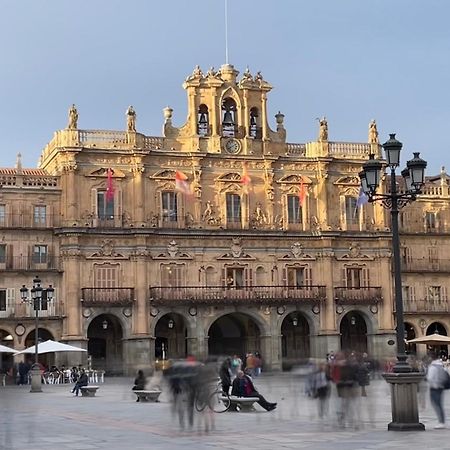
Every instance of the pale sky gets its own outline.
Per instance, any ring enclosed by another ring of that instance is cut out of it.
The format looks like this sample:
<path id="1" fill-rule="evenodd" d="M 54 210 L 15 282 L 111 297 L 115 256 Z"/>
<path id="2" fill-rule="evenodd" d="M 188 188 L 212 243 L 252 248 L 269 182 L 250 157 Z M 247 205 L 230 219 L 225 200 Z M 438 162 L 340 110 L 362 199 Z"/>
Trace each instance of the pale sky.
<path id="1" fill-rule="evenodd" d="M 393 131 L 404 144 L 404 160 L 409 159 L 416 150 L 429 162 L 428 175 L 437 174 L 442 164 L 450 169 L 449 146 L 447 132 L 450 128 L 450 51 L 449 0 L 435 0 L 228 0 L 229 18 L 229 61 L 242 73 L 248 64 L 252 74 L 259 70 L 274 87 L 269 96 L 270 127 L 275 128 L 274 114 L 280 109 L 286 116 L 285 123 L 289 142 L 307 142 L 317 138 L 317 117 L 327 116 L 330 141 L 367 142 L 368 122 L 375 117 L 383 143 Z M 186 94 L 180 85 L 198 63 L 205 72 L 210 66 L 218 67 L 225 62 L 224 0 L 8 0 L 0 0 L 0 166 L 14 166 L 17 152 L 22 152 L 24 167 L 35 167 L 41 151 L 55 131 L 67 126 L 67 111 L 72 102 L 78 106 L 80 129 L 125 129 L 125 109 L 132 104 L 137 112 L 137 130 L 148 135 L 160 135 L 163 121 L 162 110 L 168 104 L 174 109 L 174 125 L 182 125 L 186 117 Z"/>

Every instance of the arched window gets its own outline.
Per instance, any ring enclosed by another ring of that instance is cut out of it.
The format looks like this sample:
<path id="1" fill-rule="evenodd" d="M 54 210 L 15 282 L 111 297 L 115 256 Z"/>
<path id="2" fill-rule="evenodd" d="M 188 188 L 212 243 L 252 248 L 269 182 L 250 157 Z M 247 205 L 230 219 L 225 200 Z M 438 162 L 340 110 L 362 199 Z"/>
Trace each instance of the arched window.
<path id="1" fill-rule="evenodd" d="M 197 122 L 197 134 L 200 136 L 207 136 L 209 133 L 209 115 L 208 108 L 205 104 L 201 104 L 198 109 Z"/>
<path id="2" fill-rule="evenodd" d="M 235 137 L 237 129 L 236 118 L 237 111 L 236 102 L 232 98 L 228 97 L 223 100 L 222 105 L 222 135 L 225 137 Z"/>
<path id="3" fill-rule="evenodd" d="M 254 138 L 259 139 L 261 138 L 261 130 L 259 120 L 259 113 L 258 108 L 254 107 L 253 106 L 250 110 L 249 125 L 249 135 Z"/>

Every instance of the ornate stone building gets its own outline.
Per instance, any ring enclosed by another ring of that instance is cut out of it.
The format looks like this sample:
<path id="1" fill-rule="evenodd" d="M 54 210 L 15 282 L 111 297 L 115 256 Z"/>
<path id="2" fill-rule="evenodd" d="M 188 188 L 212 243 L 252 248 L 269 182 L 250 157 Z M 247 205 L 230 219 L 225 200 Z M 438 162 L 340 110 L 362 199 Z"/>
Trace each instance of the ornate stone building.
<path id="1" fill-rule="evenodd" d="M 137 131 L 137 114 L 131 106 L 126 113 L 125 131 L 79 130 L 76 106 L 70 108 L 68 128 L 58 131 L 42 152 L 38 169 L 22 169 L 19 159 L 15 169 L 0 169 L 0 339 L 20 348 L 34 343 L 33 308 L 20 302 L 20 286 L 30 284 L 37 273 L 44 283 L 55 286 L 55 299 L 40 312 L 41 338 L 50 337 L 87 348 L 94 368 L 127 373 L 154 365 L 155 359 L 183 357 L 191 353 L 202 359 L 213 354 L 241 354 L 257 350 L 262 353 L 266 368 L 276 370 L 308 357 L 323 357 L 329 350 L 352 349 L 383 357 L 394 353 L 388 342 L 394 335 L 390 219 L 381 206 L 368 204 L 357 209 L 361 165 L 371 153 L 381 156 L 376 125 L 371 123 L 368 144 L 329 141 L 327 120 L 320 119 L 317 141 L 304 144 L 287 143 L 282 113 L 277 113 L 274 131 L 267 115 L 267 96 L 272 87 L 258 72 L 254 77 L 247 69 L 241 78 L 231 64 L 210 70 L 204 75 L 198 66 L 183 84 L 188 96 L 188 118 L 180 128 L 172 123 L 173 110 L 164 108 L 163 137 L 149 137 Z M 423 334 L 435 320 L 448 330 L 446 285 L 449 196 L 448 177 L 444 174 L 428 180 L 426 194 L 402 213 L 405 297 L 409 334 Z M 78 363 L 80 356 L 71 353 L 58 362 Z"/>

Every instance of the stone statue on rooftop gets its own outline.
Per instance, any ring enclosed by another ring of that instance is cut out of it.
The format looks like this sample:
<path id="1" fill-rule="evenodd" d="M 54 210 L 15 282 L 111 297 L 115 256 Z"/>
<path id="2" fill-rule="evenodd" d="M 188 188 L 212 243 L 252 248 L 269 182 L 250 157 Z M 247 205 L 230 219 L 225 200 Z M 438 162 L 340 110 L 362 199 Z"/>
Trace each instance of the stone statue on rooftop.
<path id="1" fill-rule="evenodd" d="M 327 121 L 325 117 L 321 118 L 323 119 L 319 119 L 319 140 L 320 142 L 324 142 L 328 141 L 328 125 Z"/>
<path id="2" fill-rule="evenodd" d="M 368 140 L 370 144 L 379 144 L 379 140 L 378 136 L 377 125 L 375 120 L 372 120 L 369 125 L 369 127 Z"/>
<path id="3" fill-rule="evenodd" d="M 130 105 L 127 110 L 126 112 L 127 120 L 127 131 L 130 132 L 136 132 L 136 113 L 132 106 Z"/>
<path id="4" fill-rule="evenodd" d="M 69 110 L 69 118 L 68 129 L 71 130 L 76 130 L 77 128 L 78 116 L 78 112 L 75 106 L 75 104 L 73 104 Z"/>

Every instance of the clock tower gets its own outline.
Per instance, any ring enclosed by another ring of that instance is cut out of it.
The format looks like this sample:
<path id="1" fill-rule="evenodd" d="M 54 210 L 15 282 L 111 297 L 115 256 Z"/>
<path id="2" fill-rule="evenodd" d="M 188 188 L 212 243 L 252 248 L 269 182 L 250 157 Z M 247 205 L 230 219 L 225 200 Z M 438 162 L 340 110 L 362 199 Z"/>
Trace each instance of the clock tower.
<path id="1" fill-rule="evenodd" d="M 198 65 L 191 75 L 187 77 L 183 85 L 188 97 L 188 117 L 184 125 L 176 128 L 172 123 L 172 111 L 169 107 L 165 109 L 164 135 L 171 148 L 178 151 L 212 153 L 234 156 L 260 155 L 270 155 L 283 152 L 286 139 L 286 133 L 283 123 L 284 117 L 281 113 L 277 114 L 276 131 L 270 129 L 267 116 L 267 94 L 272 88 L 259 71 L 253 75 L 247 67 L 242 76 L 238 78 L 239 73 L 231 64 L 224 64 L 218 71 L 211 67 L 205 74 Z"/>

